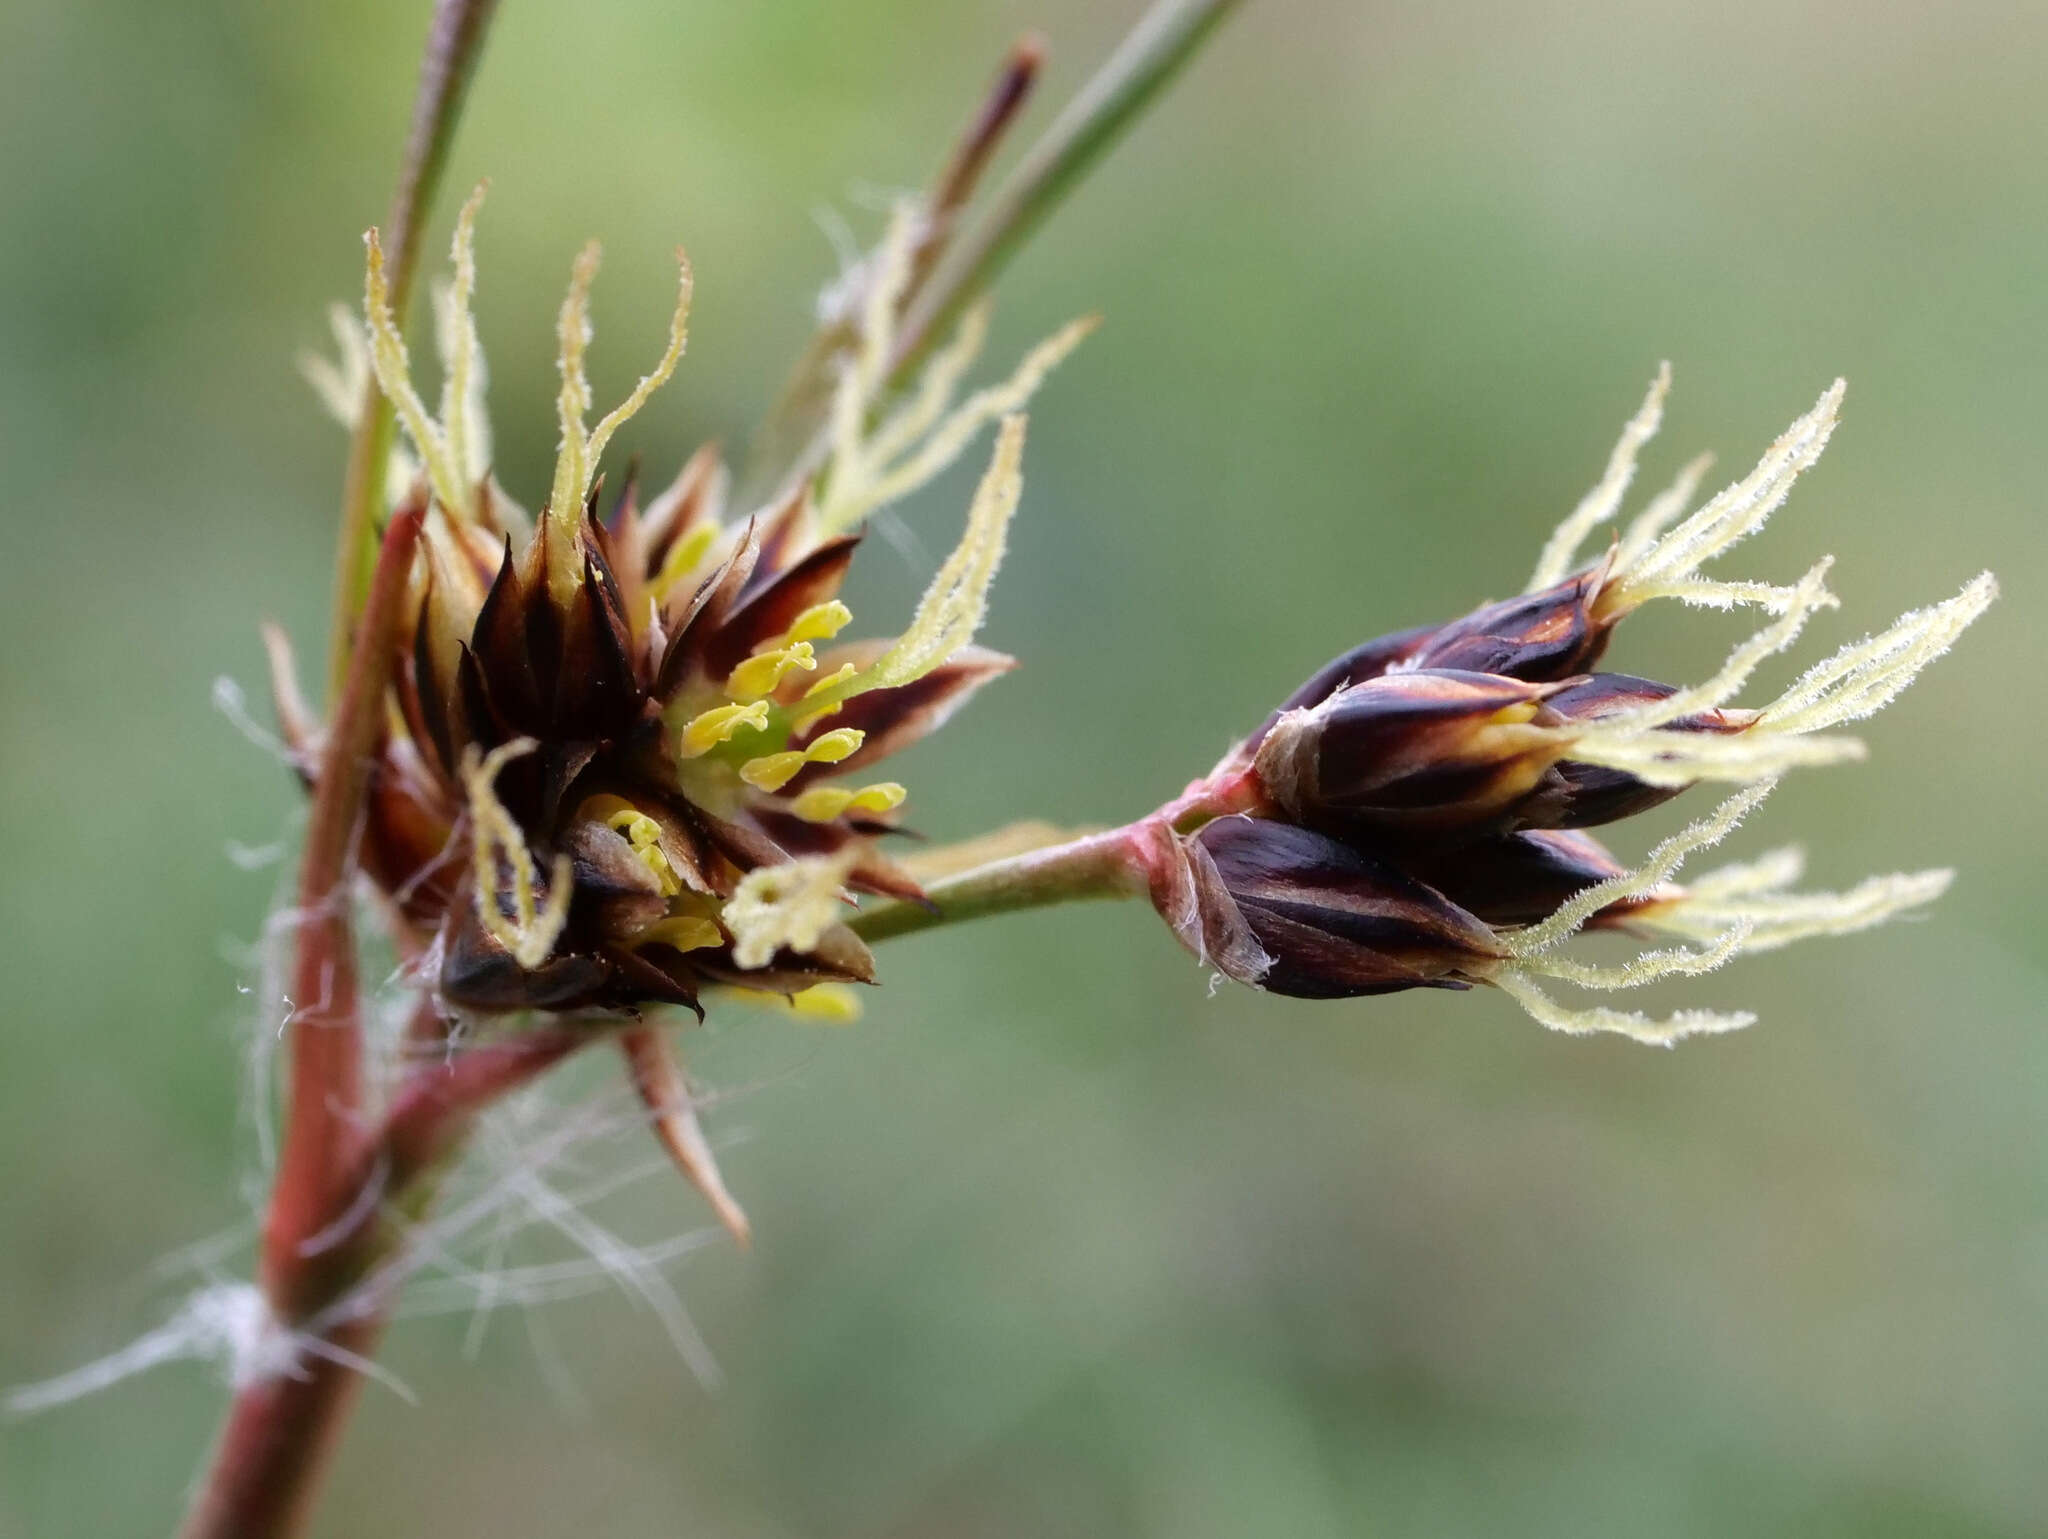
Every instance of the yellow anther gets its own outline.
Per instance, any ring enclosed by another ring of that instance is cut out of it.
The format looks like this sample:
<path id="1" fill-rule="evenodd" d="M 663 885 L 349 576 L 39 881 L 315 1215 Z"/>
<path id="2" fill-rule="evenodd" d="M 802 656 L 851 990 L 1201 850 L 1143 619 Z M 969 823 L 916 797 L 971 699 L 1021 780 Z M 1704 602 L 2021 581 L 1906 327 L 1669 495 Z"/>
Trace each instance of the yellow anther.
<path id="1" fill-rule="evenodd" d="M 742 766 L 739 773 L 744 781 L 762 791 L 773 792 L 781 789 L 807 762 L 807 755 L 801 751 L 785 751 L 752 759 Z"/>
<path id="2" fill-rule="evenodd" d="M 853 793 L 843 788 L 821 786 L 809 789 L 797 797 L 792 804 L 792 810 L 800 817 L 813 822 L 828 822 L 839 816 L 853 800 Z"/>
<path id="3" fill-rule="evenodd" d="M 891 811 L 902 804 L 907 796 L 907 789 L 898 782 L 878 782 L 861 789 L 855 795 L 849 806 L 849 810 L 879 813 Z"/>
<path id="4" fill-rule="evenodd" d="M 829 822 L 849 812 L 883 813 L 894 809 L 903 802 L 907 794 L 903 786 L 894 782 L 880 782 L 855 791 L 829 786 L 814 787 L 798 796 L 791 805 L 794 812 L 800 817 L 813 822 Z"/>
<path id="5" fill-rule="evenodd" d="M 809 642 L 801 641 L 759 653 L 743 662 L 734 669 L 727 683 L 727 692 L 739 700 L 760 700 L 771 693 L 786 674 L 793 670 L 811 671 L 817 667 L 813 648 Z"/>
<path id="6" fill-rule="evenodd" d="M 730 739 L 743 728 L 764 729 L 768 724 L 769 713 L 766 701 L 757 701 L 747 704 L 731 704 L 712 708 L 691 719 L 682 729 L 680 750 L 684 758 L 697 758 Z"/>
<path id="7" fill-rule="evenodd" d="M 852 728 L 839 728 L 821 735 L 807 746 L 804 754 L 810 761 L 820 763 L 839 763 L 859 750 L 865 739 L 865 731 Z"/>
<path id="8" fill-rule="evenodd" d="M 1505 725 L 1523 724 L 1529 722 L 1536 716 L 1538 707 L 1535 702 L 1520 702 L 1499 708 L 1489 719 L 1492 724 Z"/>
<path id="9" fill-rule="evenodd" d="M 599 820 L 628 841 L 635 855 L 657 878 L 663 896 L 673 896 L 681 892 L 683 885 L 670 864 L 660 844 L 661 826 L 624 799 L 606 793 L 589 798 L 580 810 L 583 816 Z"/>
<path id="10" fill-rule="evenodd" d="M 833 599 L 808 608 L 799 615 L 783 639 L 785 643 L 790 643 L 834 638 L 852 619 L 852 612 L 843 602 Z"/>
<path id="11" fill-rule="evenodd" d="M 825 734 L 802 750 L 785 751 L 756 758 L 743 765 L 739 774 L 747 783 L 767 792 L 779 791 L 808 763 L 838 763 L 858 750 L 866 734 L 860 729 L 843 728 Z"/>
<path id="12" fill-rule="evenodd" d="M 708 520 L 690 529 L 673 543 L 651 585 L 656 598 L 665 599 L 671 589 L 701 563 L 722 531 L 719 525 Z"/>
<path id="13" fill-rule="evenodd" d="M 815 1024 L 833 1026 L 851 1025 L 860 1019 L 862 1012 L 861 1002 L 852 989 L 844 984 L 823 983 L 799 991 L 787 999 L 788 1012 L 799 1019 Z"/>
<path id="14" fill-rule="evenodd" d="M 680 952 L 717 947 L 724 943 L 724 934 L 717 923 L 707 918 L 692 916 L 674 916 L 655 922 L 634 936 L 631 943 L 635 949 L 656 944 L 667 946 Z"/>
<path id="15" fill-rule="evenodd" d="M 637 808 L 623 797 L 608 793 L 598 793 L 585 798 L 576 810 L 576 819 L 601 822 L 618 829 L 617 819 L 623 814 L 639 815 Z"/>
<path id="16" fill-rule="evenodd" d="M 808 699 L 834 687 L 855 676 L 857 669 L 855 664 L 846 663 L 829 675 L 815 682 L 807 689 L 803 698 Z M 814 711 L 797 715 L 792 722 L 793 729 L 800 732 L 807 729 L 813 723 L 838 712 L 841 708 L 840 703 L 834 702 Z"/>
<path id="17" fill-rule="evenodd" d="M 810 698 L 854 676 L 857 670 L 855 664 L 847 663 L 828 676 L 817 681 L 806 690 L 804 698 Z"/>
<path id="18" fill-rule="evenodd" d="M 607 825 L 627 838 L 638 853 L 651 848 L 658 849 L 659 839 L 659 826 L 650 818 L 634 809 L 626 809 L 606 819 Z"/>

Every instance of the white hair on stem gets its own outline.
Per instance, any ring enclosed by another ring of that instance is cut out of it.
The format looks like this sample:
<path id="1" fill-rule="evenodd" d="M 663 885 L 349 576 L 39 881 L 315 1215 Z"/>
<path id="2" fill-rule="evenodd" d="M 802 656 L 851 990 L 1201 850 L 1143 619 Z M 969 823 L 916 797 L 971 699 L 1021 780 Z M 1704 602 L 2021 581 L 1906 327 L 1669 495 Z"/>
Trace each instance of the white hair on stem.
<path id="1" fill-rule="evenodd" d="M 708 1387 L 718 1384 L 721 1372 L 662 1269 L 718 1240 L 722 1232 L 709 1224 L 642 1246 L 626 1241 L 588 1211 L 617 1192 L 673 1168 L 665 1157 L 632 1162 L 569 1186 L 556 1184 L 582 1151 L 610 1144 L 625 1134 L 644 1135 L 647 1117 L 640 1106 L 620 1112 L 621 1098 L 607 1094 L 578 1107 L 561 1107 L 538 1085 L 494 1109 L 484 1120 L 466 1168 L 476 1190 L 431 1217 L 410 1224 L 390 1260 L 306 1325 L 319 1332 L 388 1307 L 402 1317 L 466 1309 L 483 1314 L 503 1303 L 529 1308 L 615 1286 L 653 1314 L 685 1363 Z M 504 1266 L 507 1248 L 531 1230 L 552 1233 L 579 1253 L 571 1258 Z M 484 1234 L 486 1263 L 474 1266 L 460 1257 L 465 1243 Z"/>
<path id="2" fill-rule="evenodd" d="M 608 1283 L 622 1287 L 654 1313 L 687 1365 L 710 1387 L 718 1383 L 718 1369 L 662 1270 L 718 1239 L 720 1232 L 710 1225 L 639 1247 L 622 1240 L 584 1211 L 610 1193 L 672 1167 L 665 1158 L 645 1161 L 565 1192 L 548 1184 L 547 1173 L 582 1148 L 645 1125 L 643 1116 L 571 1117 L 540 1140 L 504 1138 L 497 1142 L 505 1168 L 483 1173 L 481 1191 L 434 1218 L 410 1224 L 393 1258 L 294 1331 L 274 1317 L 259 1287 L 214 1279 L 189 1294 L 162 1324 L 107 1355 L 65 1374 L 9 1390 L 3 1405 L 9 1415 L 31 1415 L 89 1396 L 157 1367 L 180 1361 L 216 1361 L 234 1387 L 296 1372 L 308 1358 L 324 1358 L 373 1378 L 411 1402 L 415 1398 L 403 1383 L 374 1362 L 324 1339 L 335 1328 L 390 1308 L 400 1286 L 423 1268 L 446 1274 L 411 1290 L 399 1315 L 432 1314 L 475 1305 L 484 1298 L 529 1308 L 589 1293 Z M 456 1255 L 461 1242 L 488 1221 L 497 1221 L 504 1239 L 535 1226 L 551 1228 L 585 1253 L 579 1257 L 489 1270 L 468 1267 Z"/>
<path id="3" fill-rule="evenodd" d="M 304 1343 L 282 1327 L 272 1314 L 261 1290 L 252 1283 L 222 1283 L 207 1286 L 191 1294 L 164 1323 L 107 1355 L 60 1376 L 10 1389 L 3 1404 L 9 1417 L 33 1415 L 97 1393 L 158 1366 L 180 1361 L 211 1361 L 223 1364 L 230 1382 L 238 1386 L 289 1372 L 299 1364 Z M 350 1366 L 367 1367 L 367 1362 L 350 1354 Z"/>
<path id="4" fill-rule="evenodd" d="M 437 1214 L 415 1221 L 394 1210 L 378 1178 L 358 1194 L 347 1215 L 311 1242 L 315 1247 L 377 1206 L 403 1231 L 391 1256 L 352 1289 L 294 1330 L 275 1319 L 259 1287 L 226 1277 L 227 1267 L 260 1230 L 260 1204 L 276 1148 L 270 1118 L 272 1061 L 281 1024 L 308 1002 L 289 999 L 284 982 L 291 939 L 306 922 L 360 896 L 347 884 L 312 907 L 295 906 L 286 874 L 275 904 L 245 959 L 257 980 L 242 991 L 252 1001 L 244 1107 L 256 1138 L 249 1196 L 259 1216 L 151 1264 L 152 1292 L 175 1274 L 200 1273 L 154 1327 L 90 1363 L 0 1394 L 0 1411 L 13 1417 L 42 1413 L 107 1390 L 152 1369 L 181 1362 L 213 1363 L 234 1387 L 300 1371 L 309 1359 L 327 1359 L 373 1379 L 410 1401 L 412 1391 L 380 1365 L 324 1339 L 337 1326 L 388 1309 L 398 1318 L 470 1310 L 478 1323 L 500 1304 L 528 1311 L 616 1286 L 653 1313 L 689 1369 L 710 1386 L 720 1371 L 664 1272 L 700 1249 L 722 1242 L 723 1232 L 708 1222 L 640 1244 L 625 1239 L 588 1211 L 624 1189 L 674 1170 L 665 1154 L 618 1162 L 595 1174 L 579 1175 L 569 1167 L 585 1151 L 644 1136 L 649 1115 L 636 1101 L 615 1093 L 578 1106 L 562 1106 L 538 1085 L 486 1113 L 469 1157 L 450 1178 L 457 1190 Z M 394 1032 L 419 997 L 395 970 L 365 1002 Z M 539 1230 L 573 1246 L 578 1254 L 507 1261 L 508 1247 Z M 478 1240 L 484 1249 L 475 1264 L 462 1253 Z M 394 1048 L 392 1066 L 406 1063 Z"/>

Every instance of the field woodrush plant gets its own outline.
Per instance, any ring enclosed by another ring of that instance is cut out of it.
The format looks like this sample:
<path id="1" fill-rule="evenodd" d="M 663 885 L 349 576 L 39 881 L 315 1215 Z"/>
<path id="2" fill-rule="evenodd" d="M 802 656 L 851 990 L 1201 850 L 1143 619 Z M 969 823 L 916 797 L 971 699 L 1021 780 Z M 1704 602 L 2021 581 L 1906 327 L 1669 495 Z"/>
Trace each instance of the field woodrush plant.
<path id="1" fill-rule="evenodd" d="M 979 916 L 1089 898 L 1143 897 L 1205 969 L 1246 985 L 1307 999 L 1488 986 L 1550 1028 L 1661 1043 L 1750 1024 L 1749 1015 L 1690 1010 L 1664 1019 L 1560 998 L 1712 970 L 1739 953 L 1862 929 L 1933 900 L 1948 872 L 1879 876 L 1843 893 L 1794 892 L 1800 861 L 1788 850 L 1679 884 L 1681 862 L 1726 837 L 1785 773 L 1861 756 L 1836 729 L 1885 707 L 1992 602 L 1990 576 L 1822 660 L 1762 707 L 1736 704 L 1755 672 L 1833 605 L 1825 561 L 1791 584 L 1721 578 L 1707 567 L 1763 525 L 1826 446 L 1843 396 L 1839 381 L 1736 482 L 1702 499 L 1699 460 L 1605 541 L 1661 416 L 1670 373 L 1661 370 L 1598 481 L 1544 547 L 1522 595 L 1357 646 L 1320 670 L 1185 792 L 1127 825 L 1074 837 L 1028 823 L 906 859 L 892 853 L 909 791 L 880 767 L 1016 664 L 975 642 L 1024 488 L 1025 405 L 1093 327 L 1077 320 L 973 386 L 988 329 L 986 291 L 1003 262 L 1217 25 L 1227 0 L 1161 0 L 977 215 L 976 187 L 1041 71 L 1038 45 L 1017 46 L 923 197 L 899 202 L 873 250 L 841 280 L 737 483 L 715 448 L 700 449 L 657 491 L 605 465 L 611 440 L 683 361 L 694 280 L 682 256 L 672 323 L 652 367 L 620 404 L 597 417 L 586 367 L 597 247 L 578 253 L 556 318 L 558 458 L 532 513 L 496 480 L 477 309 L 482 187 L 461 206 L 435 307 L 439 400 L 421 389 L 404 327 L 426 218 L 492 5 L 446 0 L 436 10 L 405 175 L 386 225 L 367 234 L 363 307 L 335 315 L 336 354 L 307 373 L 352 436 L 336 566 L 336 616 L 325 713 L 308 705 L 286 637 L 266 631 L 281 739 L 312 804 L 294 906 L 280 920 L 292 947 L 287 1105 L 254 1285 L 210 1290 L 151 1339 L 26 1404 L 82 1389 L 169 1356 L 216 1351 L 230 1360 L 235 1400 L 185 1529 L 191 1537 L 298 1532 L 359 1383 L 426 1244 L 444 1181 L 493 1108 L 586 1049 L 615 1051 L 634 1111 L 736 1242 L 751 1228 L 716 1165 L 674 1037 L 677 1024 L 746 997 L 831 1020 L 856 1015 L 854 987 L 877 982 L 874 942 Z M 991 444 L 956 545 L 901 630 L 864 640 L 839 592 L 868 520 Z M 1758 611 L 1763 622 L 1703 683 L 1677 688 L 1600 667 L 1621 620 L 1660 600 Z M 1726 799 L 1627 866 L 1590 833 L 1707 783 Z M 396 1053 L 372 1053 L 361 975 L 366 925 L 397 950 L 407 1005 Z M 1621 931 L 1645 946 L 1617 965 L 1572 953 L 1585 930 Z M 568 1277 L 530 1275 L 516 1285 L 548 1298 Z M 569 1200 L 553 1218 L 585 1236 Z"/>

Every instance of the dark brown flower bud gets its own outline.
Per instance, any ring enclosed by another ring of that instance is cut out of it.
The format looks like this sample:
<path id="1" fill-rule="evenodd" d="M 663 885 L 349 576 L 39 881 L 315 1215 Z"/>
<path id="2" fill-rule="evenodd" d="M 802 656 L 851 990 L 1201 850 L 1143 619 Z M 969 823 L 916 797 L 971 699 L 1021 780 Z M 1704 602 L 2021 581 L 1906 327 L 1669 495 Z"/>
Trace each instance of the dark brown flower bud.
<path id="1" fill-rule="evenodd" d="M 1287 817 L 1344 837 L 1417 839 L 1505 834 L 1521 828 L 1550 829 L 1595 827 L 1660 805 L 1679 788 L 1649 785 L 1629 772 L 1571 758 L 1581 730 L 1604 719 L 1669 699 L 1673 689 L 1624 674 L 1596 674 L 1551 684 L 1452 669 L 1412 668 L 1341 688 L 1313 708 L 1286 712 L 1263 738 L 1252 762 L 1267 797 Z M 1680 717 L 1658 731 L 1739 733 L 1749 720 L 1741 713 L 1711 711 Z"/>
<path id="2" fill-rule="evenodd" d="M 532 969 L 521 963 L 500 938 L 485 928 L 473 906 L 464 905 L 452 911 L 438 983 L 442 998 L 459 1009 L 487 1012 L 533 1009 L 569 1010 L 597 1004 L 604 999 L 611 969 L 597 956 L 563 950 Z"/>
<path id="3" fill-rule="evenodd" d="M 1251 738 L 1254 748 L 1286 712 L 1315 707 L 1339 691 L 1382 677 L 1397 668 L 1478 672 L 1538 683 L 1561 680 L 1590 669 L 1604 650 L 1613 624 L 1594 621 L 1591 610 L 1605 576 L 1604 565 L 1580 573 L 1538 593 L 1491 603 L 1447 624 L 1412 628 L 1371 640 L 1333 660 L 1301 685 Z"/>
<path id="4" fill-rule="evenodd" d="M 1463 843 L 1447 849 L 1420 847 L 1404 854 L 1415 875 L 1491 926 L 1524 925 L 1540 921 L 1586 888 L 1620 874 L 1625 868 L 1590 834 L 1563 830 L 1530 830 Z"/>
<path id="5" fill-rule="evenodd" d="M 1613 625 L 1595 621 L 1591 609 L 1606 576 L 1604 563 L 1538 592 L 1486 605 L 1430 632 L 1411 657 L 1415 667 L 1460 670 L 1502 675 L 1530 682 L 1555 682 L 1583 673 L 1595 665 L 1604 650 Z"/>
<path id="6" fill-rule="evenodd" d="M 1508 955 L 1490 929 L 1471 914 L 1380 860 L 1305 828 L 1274 820 L 1234 816 L 1215 820 L 1175 844 L 1185 855 L 1198 899 L 1190 925 L 1175 924 L 1192 950 L 1231 975 L 1269 991 L 1304 998 L 1351 997 L 1419 987 L 1466 988 Z"/>
<path id="7" fill-rule="evenodd" d="M 1436 633 L 1436 627 L 1422 626 L 1376 638 L 1332 660 L 1302 685 L 1282 704 L 1273 719 L 1288 711 L 1312 708 L 1342 689 L 1380 677 L 1396 667 L 1408 664 Z"/>
<path id="8" fill-rule="evenodd" d="M 1386 674 L 1337 692 L 1315 708 L 1288 712 L 1268 733 L 1255 758 L 1256 769 L 1274 803 L 1291 817 L 1313 823 L 1335 816 L 1413 832 L 1469 826 L 1495 821 L 1531 791 L 1560 753 L 1558 737 L 1546 727 L 1541 704 L 1557 689 L 1493 675 L 1445 670 L 1421 670 Z"/>
<path id="9" fill-rule="evenodd" d="M 1564 759 L 1555 766 L 1545 785 L 1519 811 L 1524 826 L 1559 828 L 1591 828 L 1618 821 L 1660 805 L 1677 795 L 1684 787 L 1652 786 L 1626 771 Z M 1543 702 L 1546 710 L 1562 723 L 1581 725 L 1665 700 L 1677 692 L 1669 686 L 1623 674 L 1598 674 L 1570 682 Z M 1742 714 L 1717 710 L 1680 717 L 1662 731 L 1739 733 L 1748 723 Z"/>

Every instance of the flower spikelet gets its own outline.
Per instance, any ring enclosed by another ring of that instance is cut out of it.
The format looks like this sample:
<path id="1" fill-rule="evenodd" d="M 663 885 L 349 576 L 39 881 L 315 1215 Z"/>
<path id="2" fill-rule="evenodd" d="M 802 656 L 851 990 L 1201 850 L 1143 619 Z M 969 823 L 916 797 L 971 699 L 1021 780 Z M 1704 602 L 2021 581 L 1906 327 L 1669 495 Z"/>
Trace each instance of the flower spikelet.
<path id="1" fill-rule="evenodd" d="M 372 376 L 394 405 L 413 469 L 392 497 L 419 499 L 427 512 L 363 835 L 364 870 L 392 897 L 407 949 L 437 959 L 440 996 L 455 1011 L 696 1009 L 714 988 L 815 999 L 843 1017 L 843 999 L 815 988 L 873 981 L 872 958 L 841 920 L 842 894 L 921 898 L 920 885 L 884 853 L 908 791 L 871 768 L 938 725 L 1011 660 L 974 644 L 1021 492 L 1024 419 L 1013 411 L 1068 344 L 1034 355 L 1011 382 L 953 404 L 985 324 L 971 315 L 910 398 L 870 434 L 892 352 L 905 249 L 898 219 L 845 393 L 850 425 L 826 485 L 861 489 L 858 509 L 805 482 L 742 515 L 725 507 L 728 479 L 716 448 L 699 451 L 668 488 L 644 502 L 632 481 L 602 511 L 599 466 L 616 433 L 676 371 L 686 347 L 692 276 L 682 257 L 675 306 L 661 356 L 620 404 L 595 420 L 586 363 L 597 246 L 580 251 L 556 317 L 559 455 L 541 517 L 530 521 L 491 477 L 483 352 L 474 315 L 479 187 L 458 215 L 434 327 L 442 364 L 438 409 L 429 409 L 392 310 L 380 239 L 368 235 L 363 323 L 336 324 L 341 361 L 309 370 L 333 408 L 347 410 Z M 860 541 L 858 517 L 936 475 L 984 423 L 1001 416 L 994 455 L 969 508 L 964 534 L 900 637 L 844 641 L 855 617 L 838 592 Z M 278 646 L 279 701 L 300 719 L 287 651 Z"/>
<path id="2" fill-rule="evenodd" d="M 1950 882 L 1946 870 L 1873 877 L 1842 892 L 1794 893 L 1801 863 L 1787 852 L 1712 874 L 1688 888 L 1675 881 L 1683 859 L 1726 838 L 1786 772 L 1863 757 L 1863 743 L 1831 731 L 1882 710 L 1984 613 L 1998 592 L 1990 573 L 1825 658 L 1761 708 L 1736 703 L 1761 665 L 1791 648 L 1814 619 L 1836 605 L 1824 559 L 1791 584 L 1711 577 L 1702 568 L 1759 530 L 1827 445 L 1843 398 L 1839 380 L 1776 440 L 1747 475 L 1688 511 L 1709 462 L 1695 459 L 1593 561 L 1575 566 L 1587 537 L 1619 515 L 1642 448 L 1659 426 L 1670 377 L 1662 368 L 1599 477 L 1545 546 L 1523 596 L 1367 643 L 1332 661 L 1163 815 L 1177 838 L 1211 847 L 1223 894 L 1199 914 L 1155 877 L 1155 902 L 1191 950 L 1206 958 L 1247 925 L 1265 955 L 1229 973 L 1276 992 L 1317 996 L 1484 983 L 1501 989 L 1544 1025 L 1571 1033 L 1610 1032 L 1657 1044 L 1749 1024 L 1746 1012 L 1686 1011 L 1666 1018 L 1554 1000 L 1549 984 L 1606 992 L 1714 970 L 1740 953 L 1864 929 L 1931 903 Z M 1681 688 L 1599 668 L 1618 622 L 1659 597 L 1714 609 L 1755 608 L 1767 617 L 1703 683 Z M 1657 845 L 1639 866 L 1622 866 L 1588 830 L 1644 812 L 1704 781 L 1734 788 L 1713 812 Z M 1680 941 L 1610 964 L 1570 956 L 1566 944 L 1592 928 Z M 1246 823 L 1294 828 L 1290 838 L 1233 831 Z"/>

